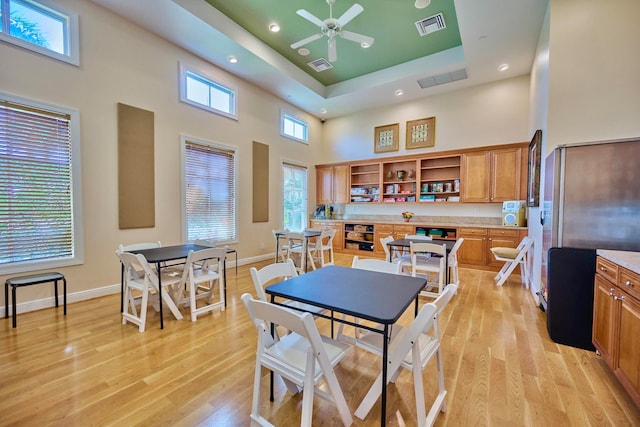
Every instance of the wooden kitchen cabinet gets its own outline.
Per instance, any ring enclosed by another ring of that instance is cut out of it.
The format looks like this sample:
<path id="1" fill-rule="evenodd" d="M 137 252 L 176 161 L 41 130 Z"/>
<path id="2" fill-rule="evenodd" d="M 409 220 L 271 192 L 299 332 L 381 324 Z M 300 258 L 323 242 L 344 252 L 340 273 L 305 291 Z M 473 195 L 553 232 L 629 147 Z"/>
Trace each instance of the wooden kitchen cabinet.
<path id="1" fill-rule="evenodd" d="M 594 284 L 594 306 L 592 336 L 592 342 L 603 359 L 612 370 L 620 382 L 638 406 L 640 406 L 640 333 L 640 275 L 616 264 L 605 258 L 598 256 Z"/>
<path id="2" fill-rule="evenodd" d="M 394 224 L 374 224 L 374 251 L 377 256 L 384 256 L 385 252 L 379 240 L 386 237 L 391 236 L 395 239 L 394 228 Z"/>
<path id="3" fill-rule="evenodd" d="M 461 198 L 463 202 L 500 202 L 508 200 L 521 200 L 525 195 L 522 188 L 527 184 L 523 183 L 526 175 L 523 171 L 523 164 L 526 164 L 526 157 L 529 153 L 521 147 L 511 147 L 511 148 L 465 153 L 462 156 Z"/>
<path id="4" fill-rule="evenodd" d="M 328 204 L 349 203 L 348 189 L 349 175 L 349 165 L 328 165 L 316 166 L 316 200 L 317 204 Z"/>
<path id="5" fill-rule="evenodd" d="M 458 262 L 461 264 L 467 264 L 473 266 L 485 266 L 487 263 L 487 246 L 488 230 L 485 228 L 458 228 L 458 237 L 464 238 L 464 241 L 458 251 Z"/>
<path id="6" fill-rule="evenodd" d="M 522 239 L 527 234 L 527 230 L 501 228 L 499 229 L 488 229 L 488 235 L 487 258 L 488 264 L 500 268 L 504 265 L 504 261 L 496 261 L 490 248 L 499 247 L 505 247 L 516 248 Z M 519 267 L 513 272 L 518 272 Z"/>

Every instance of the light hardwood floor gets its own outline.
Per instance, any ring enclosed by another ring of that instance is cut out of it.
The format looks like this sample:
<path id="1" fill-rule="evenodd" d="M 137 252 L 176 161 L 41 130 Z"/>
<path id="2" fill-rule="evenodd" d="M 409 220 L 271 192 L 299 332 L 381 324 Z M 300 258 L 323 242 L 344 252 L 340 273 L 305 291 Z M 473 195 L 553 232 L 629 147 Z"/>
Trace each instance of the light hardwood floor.
<path id="1" fill-rule="evenodd" d="M 160 331 L 158 314 L 150 309 L 146 333 L 139 333 L 133 324 L 121 325 L 118 294 L 68 305 L 68 316 L 53 308 L 18 315 L 18 329 L 11 329 L 11 319 L 4 320 L 4 331 L 0 339 L 0 425 L 130 426 L 137 425 L 174 425 L 247 426 L 252 397 L 253 375 L 257 335 L 239 298 L 244 291 L 255 294 L 247 266 L 239 266 L 237 277 L 232 269 L 228 270 L 228 310 L 201 317 L 194 324 L 187 319 L 178 322 L 165 311 L 165 329 Z M 594 353 L 553 343 L 547 335 L 545 314 L 538 309 L 516 274 L 500 289 L 493 284 L 493 273 L 461 268 L 461 288 L 440 319 L 447 395 L 447 411 L 438 415 L 437 426 L 640 426 L 640 413 L 602 361 Z M 380 360 L 357 348 L 335 368 L 351 411 L 355 410 L 380 368 Z M 405 372 L 389 387 L 388 426 L 416 425 L 411 375 Z M 274 424 L 284 426 L 300 425 L 301 396 L 289 396 L 281 382 L 276 381 L 276 402 L 270 404 L 265 380 L 263 411 Z M 314 426 L 336 426 L 341 424 L 333 405 L 316 398 L 314 406 Z M 423 372 L 428 396 L 435 396 L 435 362 L 431 362 Z M 365 421 L 354 418 L 354 426 L 379 426 L 380 405 L 378 401 Z M 337 254 L 337 264 L 349 266 L 352 256 Z M 329 334 L 328 320 L 317 321 L 323 333 Z M 400 321 L 410 323 L 412 309 Z"/>

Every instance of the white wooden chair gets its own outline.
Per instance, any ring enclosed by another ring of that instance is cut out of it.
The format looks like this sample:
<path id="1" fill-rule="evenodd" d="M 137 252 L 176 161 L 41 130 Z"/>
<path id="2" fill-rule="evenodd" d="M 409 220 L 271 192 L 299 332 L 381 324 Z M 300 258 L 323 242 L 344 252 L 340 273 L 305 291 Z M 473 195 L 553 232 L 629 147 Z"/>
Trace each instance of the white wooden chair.
<path id="1" fill-rule="evenodd" d="M 254 267 L 250 267 L 250 272 L 258 298 L 263 301 L 269 302 L 263 287 L 294 277 L 298 276 L 298 272 L 293 260 L 287 259 L 286 261 L 267 265 L 259 270 Z M 325 311 L 324 309 L 314 306 L 296 301 L 287 301 L 283 303 L 292 308 L 313 313 L 321 313 Z"/>
<path id="2" fill-rule="evenodd" d="M 261 381 L 263 377 L 263 368 L 269 369 L 282 378 L 291 394 L 295 396 L 302 389 L 303 394 L 302 405 L 301 426 L 312 427 L 313 396 L 317 395 L 330 401 L 335 404 L 343 424 L 347 426 L 351 425 L 353 420 L 337 378 L 333 369 L 348 352 L 350 348 L 348 345 L 320 335 L 312 315 L 308 313 L 299 314 L 290 309 L 254 299 L 250 294 L 244 293 L 241 298 L 258 332 L 258 338 L 251 417 L 252 425 L 271 426 L 273 425 L 260 414 L 261 400 Z M 272 335 L 271 324 L 283 327 L 292 332 L 280 338 L 277 334 Z M 323 378 L 328 392 L 317 387 Z"/>
<path id="3" fill-rule="evenodd" d="M 420 274 L 424 274 L 427 278 L 428 282 L 424 290 L 420 292 L 420 295 L 428 297 L 438 297 L 441 293 L 444 287 L 446 272 L 446 264 L 447 258 L 446 245 L 424 242 L 411 242 L 410 248 L 411 260 L 411 275 L 415 277 Z M 425 259 L 423 254 L 430 254 Z"/>
<path id="4" fill-rule="evenodd" d="M 161 247 L 161 241 L 151 242 L 138 243 L 127 245 L 119 244 L 118 250 L 116 252 L 116 256 L 120 253 L 133 251 L 135 250 L 139 250 L 157 248 Z M 121 312 L 123 311 L 124 305 L 124 270 L 125 269 L 121 268 Z M 140 270 L 134 273 L 137 274 L 137 278 L 143 277 L 143 273 Z M 130 273 L 134 274 L 133 272 Z"/>
<path id="5" fill-rule="evenodd" d="M 450 273 L 449 275 L 450 277 L 449 283 L 454 283 L 459 287 L 460 283 L 459 282 L 459 273 L 458 260 L 457 253 L 465 238 L 458 238 L 452 248 L 448 255 L 448 266 Z"/>
<path id="6" fill-rule="evenodd" d="M 416 403 L 417 423 L 418 427 L 433 426 L 439 412 L 446 412 L 446 391 L 444 383 L 444 372 L 437 319 L 457 291 L 457 285 L 449 284 L 435 301 L 424 305 L 412 323 L 408 328 L 404 328 L 400 325 L 394 325 L 391 340 L 388 349 L 387 382 L 395 382 L 403 369 L 411 371 L 413 375 L 414 389 Z M 432 357 L 436 355 L 438 384 L 439 390 L 427 414 L 422 372 Z M 381 394 L 382 378 L 381 371 L 354 413 L 360 419 L 364 420 Z M 382 356 L 382 335 L 373 332 L 369 332 L 360 340 L 370 344 L 369 350 L 375 354 Z"/>
<path id="7" fill-rule="evenodd" d="M 385 258 L 393 263 L 399 263 L 401 266 L 401 270 L 410 268 L 411 262 L 410 255 L 402 255 L 398 249 L 394 248 L 392 253 L 388 245 L 388 244 L 396 239 L 392 236 L 388 236 L 386 237 L 380 238 L 380 243 L 382 247 L 385 252 Z"/>
<path id="8" fill-rule="evenodd" d="M 289 243 L 286 237 L 288 230 L 286 229 L 277 230 L 273 229 L 272 231 L 276 245 L 276 261 L 277 263 L 279 258 L 283 262 L 286 260 L 289 248 Z"/>
<path id="9" fill-rule="evenodd" d="M 144 332 L 146 325 L 147 310 L 149 299 L 158 297 L 159 288 L 157 274 L 142 255 L 117 251 L 116 253 L 122 263 L 124 270 L 123 280 L 124 286 L 124 299 L 125 303 L 122 312 L 123 319 L 122 320 L 123 325 L 129 322 L 136 324 L 139 328 L 139 332 Z M 163 273 L 162 280 L 162 286 L 168 288 L 176 285 L 180 281 L 179 277 L 170 275 Z M 182 315 L 174 304 L 171 302 L 167 305 L 177 319 L 182 319 Z M 159 299 L 157 301 L 159 310 Z"/>
<path id="10" fill-rule="evenodd" d="M 520 265 L 520 269 L 522 282 L 528 290 L 530 281 L 529 266 L 529 262 L 528 251 L 532 248 L 534 241 L 531 237 L 525 236 L 516 248 L 500 247 L 494 247 L 490 249 L 496 260 L 506 262 L 494 279 L 497 280 L 497 286 L 502 286 L 517 266 Z"/>
<path id="11" fill-rule="evenodd" d="M 316 261 L 320 268 L 329 265 L 334 265 L 334 255 L 332 242 L 336 232 L 335 228 L 330 230 L 323 230 L 320 235 L 315 241 L 308 245 L 308 258 L 311 264 L 312 269 L 316 270 Z M 326 256 L 328 256 L 328 261 L 325 261 Z"/>
<path id="12" fill-rule="evenodd" d="M 190 310 L 191 321 L 195 322 L 198 316 L 219 308 L 221 312 L 225 310 L 224 276 L 223 271 L 226 258 L 226 248 L 208 248 L 196 251 L 190 251 L 187 257 L 180 282 L 174 288 L 174 298 L 178 305 L 188 306 Z M 220 297 L 214 302 L 214 292 L 217 283 Z"/>

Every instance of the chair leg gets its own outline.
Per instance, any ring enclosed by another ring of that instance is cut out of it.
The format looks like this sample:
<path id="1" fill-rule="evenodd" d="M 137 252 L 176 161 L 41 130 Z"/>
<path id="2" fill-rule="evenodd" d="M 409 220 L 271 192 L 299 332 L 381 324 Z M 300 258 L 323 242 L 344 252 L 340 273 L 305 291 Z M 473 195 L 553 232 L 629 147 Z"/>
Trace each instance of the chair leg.
<path id="1" fill-rule="evenodd" d="M 413 345 L 411 350 L 412 356 L 412 368 L 414 387 L 414 391 L 415 397 L 417 418 L 419 427 L 424 427 L 426 420 L 424 388 L 422 377 L 422 368 L 420 358 L 420 350 L 418 345 Z"/>
<path id="2" fill-rule="evenodd" d="M 499 281 L 497 282 L 497 286 L 502 286 L 511 274 L 515 268 L 518 264 L 518 262 L 514 260 L 515 261 L 508 261 L 503 268 L 503 270 L 506 266 L 506 269 L 504 273 L 500 272 L 499 275 L 501 275 Z"/>
<path id="3" fill-rule="evenodd" d="M 316 371 L 315 356 L 311 350 L 307 351 L 306 371 L 303 388 L 302 414 L 301 427 L 312 427 L 312 417 L 314 393 L 314 378 L 313 373 Z"/>

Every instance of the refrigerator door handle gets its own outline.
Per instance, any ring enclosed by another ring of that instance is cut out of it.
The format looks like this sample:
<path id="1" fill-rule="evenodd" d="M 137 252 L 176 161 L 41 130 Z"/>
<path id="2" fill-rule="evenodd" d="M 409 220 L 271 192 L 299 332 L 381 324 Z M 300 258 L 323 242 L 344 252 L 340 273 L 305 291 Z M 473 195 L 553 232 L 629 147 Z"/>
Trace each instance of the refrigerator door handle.
<path id="1" fill-rule="evenodd" d="M 539 213 L 540 217 L 540 223 L 543 227 L 545 223 L 544 217 L 545 218 L 544 210 L 541 209 Z"/>

